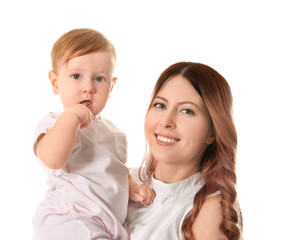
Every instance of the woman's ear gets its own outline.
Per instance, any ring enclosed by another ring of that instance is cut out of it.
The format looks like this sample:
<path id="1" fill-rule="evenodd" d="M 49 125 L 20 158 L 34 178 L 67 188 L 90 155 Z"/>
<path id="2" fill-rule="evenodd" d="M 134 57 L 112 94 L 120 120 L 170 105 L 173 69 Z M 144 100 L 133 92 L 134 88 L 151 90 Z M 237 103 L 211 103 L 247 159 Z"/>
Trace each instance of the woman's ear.
<path id="1" fill-rule="evenodd" d="M 210 145 L 211 144 L 214 142 L 215 138 L 214 130 L 212 130 L 212 131 L 206 142 L 206 144 Z"/>
<path id="2" fill-rule="evenodd" d="M 113 88 L 113 87 L 116 83 L 118 78 L 116 77 L 114 77 L 112 81 L 111 92 Z"/>
<path id="3" fill-rule="evenodd" d="M 59 94 L 58 82 L 58 78 L 57 75 L 54 70 L 50 70 L 52 71 L 49 71 L 49 79 L 51 83 L 53 91 L 53 93 L 57 95 L 58 94 Z"/>

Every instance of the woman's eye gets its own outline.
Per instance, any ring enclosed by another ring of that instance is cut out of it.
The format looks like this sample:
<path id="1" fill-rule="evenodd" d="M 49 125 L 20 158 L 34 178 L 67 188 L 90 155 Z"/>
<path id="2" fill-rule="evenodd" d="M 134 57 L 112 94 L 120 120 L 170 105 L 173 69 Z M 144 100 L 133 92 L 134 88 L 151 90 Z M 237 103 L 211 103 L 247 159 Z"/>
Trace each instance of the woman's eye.
<path id="1" fill-rule="evenodd" d="M 181 110 L 182 113 L 190 115 L 194 115 L 194 112 L 192 110 L 188 109 L 185 109 Z"/>
<path id="2" fill-rule="evenodd" d="M 74 74 L 73 73 L 72 78 L 77 80 L 81 78 L 81 75 L 79 74 Z"/>
<path id="3" fill-rule="evenodd" d="M 165 105 L 160 103 L 156 103 L 152 105 L 154 106 L 152 107 L 155 107 L 160 109 L 164 109 L 165 107 Z"/>
<path id="4" fill-rule="evenodd" d="M 99 76 L 95 78 L 97 82 L 98 80 L 98 82 L 102 82 L 106 79 L 104 78 L 105 77 Z"/>

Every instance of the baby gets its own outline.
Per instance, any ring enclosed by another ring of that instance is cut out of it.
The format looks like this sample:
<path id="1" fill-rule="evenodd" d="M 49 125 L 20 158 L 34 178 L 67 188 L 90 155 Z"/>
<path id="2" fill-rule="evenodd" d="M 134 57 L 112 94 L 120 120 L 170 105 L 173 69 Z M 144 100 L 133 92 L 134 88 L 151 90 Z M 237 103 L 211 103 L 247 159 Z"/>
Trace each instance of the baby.
<path id="1" fill-rule="evenodd" d="M 123 225 L 126 218 L 129 193 L 130 188 L 130 199 L 148 206 L 153 200 L 155 195 L 152 189 L 137 185 L 130 177 L 128 182 L 128 170 L 125 164 L 127 157 L 127 144 L 126 135 L 121 131 L 110 121 L 105 119 L 99 115 L 105 106 L 111 91 L 117 79 L 113 77 L 116 55 L 115 49 L 111 42 L 100 32 L 90 29 L 75 29 L 62 35 L 54 44 L 51 55 L 52 61 L 52 70 L 48 73 L 54 94 L 59 94 L 65 111 L 59 113 L 55 112 L 50 113 L 41 120 L 35 132 L 34 151 L 48 175 L 48 184 L 50 188 L 47 192 L 45 198 L 39 205 L 33 220 L 34 230 L 34 239 L 82 240 L 95 239 L 128 239 L 128 235 Z"/>

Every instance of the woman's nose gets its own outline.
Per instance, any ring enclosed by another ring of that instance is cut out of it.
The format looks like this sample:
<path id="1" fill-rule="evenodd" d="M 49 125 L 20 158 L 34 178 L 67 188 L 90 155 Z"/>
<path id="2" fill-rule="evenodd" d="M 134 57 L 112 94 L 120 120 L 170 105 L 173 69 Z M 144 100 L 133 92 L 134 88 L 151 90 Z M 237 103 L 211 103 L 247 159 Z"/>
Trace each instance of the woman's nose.
<path id="1" fill-rule="evenodd" d="M 175 128 L 176 124 L 175 119 L 175 114 L 171 111 L 165 111 L 165 112 L 161 119 L 160 124 L 162 127 L 167 128 Z"/>

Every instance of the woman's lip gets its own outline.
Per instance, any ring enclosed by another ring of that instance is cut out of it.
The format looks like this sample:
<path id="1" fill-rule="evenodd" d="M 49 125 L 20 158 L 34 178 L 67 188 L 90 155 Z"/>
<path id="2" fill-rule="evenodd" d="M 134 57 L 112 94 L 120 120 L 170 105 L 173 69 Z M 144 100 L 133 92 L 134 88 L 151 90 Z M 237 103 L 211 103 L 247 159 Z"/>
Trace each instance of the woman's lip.
<path id="1" fill-rule="evenodd" d="M 155 134 L 156 139 L 157 143 L 161 144 L 162 145 L 172 145 L 180 141 L 180 139 L 168 136 L 157 134 Z"/>

